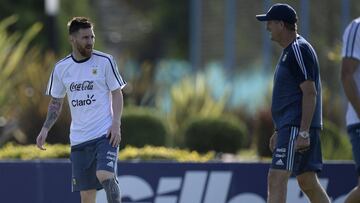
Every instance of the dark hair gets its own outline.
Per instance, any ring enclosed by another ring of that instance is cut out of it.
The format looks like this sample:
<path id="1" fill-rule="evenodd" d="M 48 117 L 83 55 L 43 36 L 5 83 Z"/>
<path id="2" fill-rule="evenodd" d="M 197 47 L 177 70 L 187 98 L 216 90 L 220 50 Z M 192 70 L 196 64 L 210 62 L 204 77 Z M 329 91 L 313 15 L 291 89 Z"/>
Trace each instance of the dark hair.
<path id="1" fill-rule="evenodd" d="M 284 22 L 284 24 L 285 28 L 291 31 L 297 31 L 297 24 L 295 23 L 291 24 L 291 23 Z"/>
<path id="2" fill-rule="evenodd" d="M 76 32 L 80 29 L 93 28 L 94 25 L 93 24 L 88 18 L 84 17 L 74 17 L 68 22 L 67 27 L 68 25 L 68 30 L 70 35 Z"/>

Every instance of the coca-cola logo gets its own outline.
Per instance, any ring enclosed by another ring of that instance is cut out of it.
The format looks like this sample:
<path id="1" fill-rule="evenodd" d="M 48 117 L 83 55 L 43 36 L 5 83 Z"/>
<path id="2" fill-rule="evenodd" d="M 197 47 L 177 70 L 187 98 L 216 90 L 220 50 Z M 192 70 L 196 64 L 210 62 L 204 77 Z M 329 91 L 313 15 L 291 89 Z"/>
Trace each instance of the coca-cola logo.
<path id="1" fill-rule="evenodd" d="M 78 91 L 92 90 L 94 85 L 92 84 L 95 82 L 91 81 L 85 81 L 78 83 L 72 82 L 70 85 L 70 90 L 71 92 Z"/>

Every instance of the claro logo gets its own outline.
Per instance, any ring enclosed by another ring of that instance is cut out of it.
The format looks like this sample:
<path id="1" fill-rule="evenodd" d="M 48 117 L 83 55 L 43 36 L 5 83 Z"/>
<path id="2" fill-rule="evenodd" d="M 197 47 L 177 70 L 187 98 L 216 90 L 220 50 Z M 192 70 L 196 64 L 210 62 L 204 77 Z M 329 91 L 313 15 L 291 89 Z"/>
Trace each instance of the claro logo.
<path id="1" fill-rule="evenodd" d="M 266 188 L 259 188 L 259 193 L 261 194 L 245 191 L 238 191 L 236 195 L 229 196 L 229 191 L 237 191 L 237 189 L 230 187 L 232 181 L 242 181 L 240 180 L 232 180 L 233 171 L 187 171 L 183 177 L 159 177 L 157 182 L 152 185 L 147 181 L 141 177 L 132 175 L 123 175 L 118 177 L 123 203 L 207 203 L 266 203 L 266 197 L 261 196 L 262 190 L 266 190 Z M 289 179 L 287 201 L 293 203 L 307 203 L 307 198 L 302 193 L 295 178 Z M 106 195 L 103 189 L 97 192 L 96 202 L 99 203 L 106 202 Z M 326 189 L 328 184 L 328 179 L 321 178 L 320 182 Z M 342 202 L 346 195 L 345 193 L 343 197 L 338 198 L 333 202 L 338 203 Z"/>
<path id="2" fill-rule="evenodd" d="M 71 105 L 74 107 L 81 106 L 91 105 L 92 103 L 96 101 L 96 98 L 95 100 L 94 95 L 87 95 L 87 98 L 85 99 L 76 99 L 71 101 Z"/>

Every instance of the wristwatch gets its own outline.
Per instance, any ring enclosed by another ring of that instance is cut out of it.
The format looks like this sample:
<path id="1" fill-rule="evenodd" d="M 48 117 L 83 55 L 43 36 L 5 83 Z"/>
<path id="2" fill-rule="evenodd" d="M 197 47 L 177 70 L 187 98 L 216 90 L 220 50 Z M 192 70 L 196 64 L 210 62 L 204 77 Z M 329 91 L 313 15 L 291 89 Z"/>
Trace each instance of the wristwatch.
<path id="1" fill-rule="evenodd" d="M 300 136 L 304 139 L 308 139 L 310 135 L 309 132 L 305 131 L 301 131 L 299 132 L 299 136 Z"/>

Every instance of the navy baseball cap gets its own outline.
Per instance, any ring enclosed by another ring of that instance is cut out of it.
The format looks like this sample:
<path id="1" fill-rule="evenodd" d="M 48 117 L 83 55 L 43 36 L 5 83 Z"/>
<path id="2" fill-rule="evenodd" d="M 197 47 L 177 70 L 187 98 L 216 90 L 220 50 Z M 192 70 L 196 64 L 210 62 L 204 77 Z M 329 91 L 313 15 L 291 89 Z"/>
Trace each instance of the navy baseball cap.
<path id="1" fill-rule="evenodd" d="M 276 3 L 278 4 L 275 4 L 270 8 L 266 14 L 264 14 L 256 15 L 256 18 L 260 21 L 265 21 L 276 20 L 283 21 L 288 23 L 293 24 L 297 22 L 297 16 L 296 12 L 290 5 L 286 4 Z"/>

